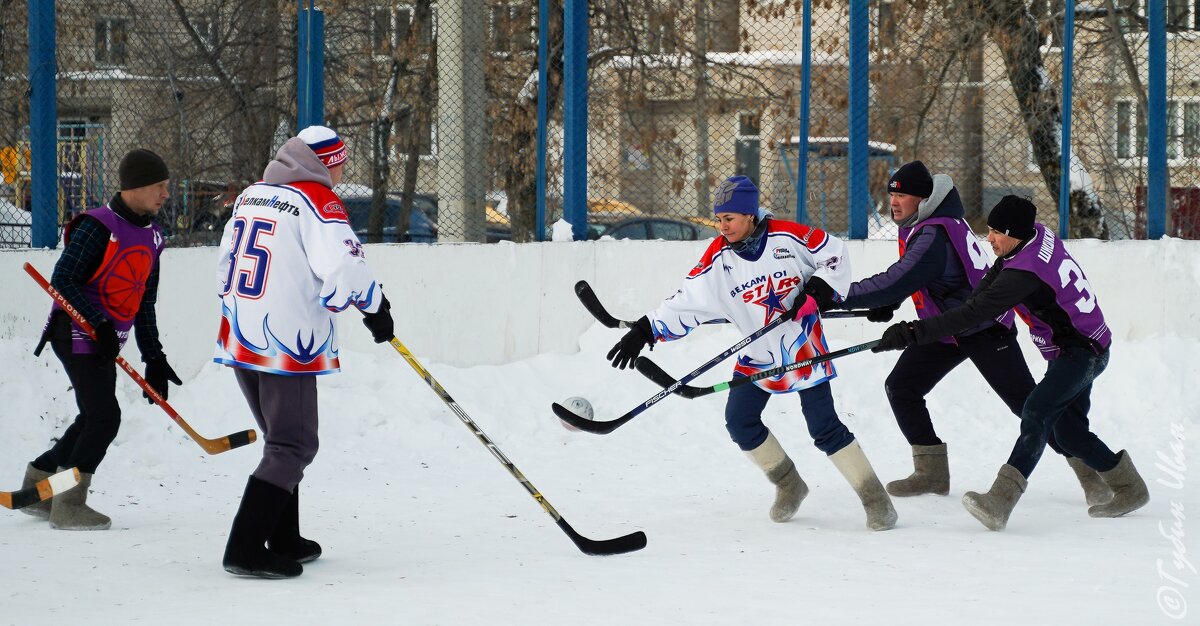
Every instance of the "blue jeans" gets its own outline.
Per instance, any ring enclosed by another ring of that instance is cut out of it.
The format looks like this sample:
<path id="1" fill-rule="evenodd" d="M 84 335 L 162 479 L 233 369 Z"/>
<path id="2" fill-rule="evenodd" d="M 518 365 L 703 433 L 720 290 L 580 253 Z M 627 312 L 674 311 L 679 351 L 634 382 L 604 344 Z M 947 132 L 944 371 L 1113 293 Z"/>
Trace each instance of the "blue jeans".
<path id="1" fill-rule="evenodd" d="M 1109 350 L 1099 354 L 1084 348 L 1065 348 L 1057 359 L 1050 361 L 1045 377 L 1038 383 L 1025 402 L 1021 415 L 1021 433 L 1007 462 L 1027 478 L 1037 465 L 1051 431 L 1063 450 L 1097 471 L 1109 471 L 1119 462 L 1115 453 L 1089 429 L 1090 394 L 1093 382 L 1106 368 L 1109 358 Z"/>
<path id="2" fill-rule="evenodd" d="M 727 429 L 733 441 L 744 451 L 755 449 L 764 442 L 769 432 L 762 420 L 762 413 L 772 394 L 753 384 L 746 384 L 730 390 L 725 412 Z M 797 392 L 800 398 L 802 411 L 815 446 L 830 456 L 854 441 L 854 436 L 839 419 L 836 412 L 829 383 L 825 382 L 814 387 Z"/>

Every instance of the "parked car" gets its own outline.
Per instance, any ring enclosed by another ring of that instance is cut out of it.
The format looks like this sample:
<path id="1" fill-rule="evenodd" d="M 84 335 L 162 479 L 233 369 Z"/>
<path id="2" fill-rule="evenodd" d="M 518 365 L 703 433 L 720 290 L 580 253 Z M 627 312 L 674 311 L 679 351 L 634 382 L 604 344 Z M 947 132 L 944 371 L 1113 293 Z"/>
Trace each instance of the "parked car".
<path id="1" fill-rule="evenodd" d="M 408 229 L 402 236 L 398 236 L 397 222 L 402 200 L 396 195 L 385 196 L 384 222 L 381 241 L 387 243 L 403 242 L 424 243 L 436 243 L 437 235 L 436 218 L 431 218 L 428 212 L 431 208 L 436 213 L 436 200 L 426 194 L 416 194 L 409 215 Z M 346 207 L 352 228 L 362 241 L 369 241 L 368 232 L 368 223 L 372 199 L 370 196 L 341 197 Z"/>
<path id="2" fill-rule="evenodd" d="M 616 239 L 652 240 L 708 240 L 718 235 L 716 229 L 706 225 L 692 222 L 658 217 L 642 217 L 622 220 L 608 225 L 589 223 L 589 239 L 598 238 L 607 236 Z M 593 238 L 593 233 L 597 233 Z"/>
<path id="3" fill-rule="evenodd" d="M 168 216 L 168 221 L 159 220 L 165 225 L 169 224 L 169 216 L 173 216 L 175 228 L 182 232 L 193 231 L 220 232 L 231 216 L 233 204 L 241 190 L 236 185 L 220 181 L 184 180 L 177 187 L 160 210 L 160 215 Z"/>

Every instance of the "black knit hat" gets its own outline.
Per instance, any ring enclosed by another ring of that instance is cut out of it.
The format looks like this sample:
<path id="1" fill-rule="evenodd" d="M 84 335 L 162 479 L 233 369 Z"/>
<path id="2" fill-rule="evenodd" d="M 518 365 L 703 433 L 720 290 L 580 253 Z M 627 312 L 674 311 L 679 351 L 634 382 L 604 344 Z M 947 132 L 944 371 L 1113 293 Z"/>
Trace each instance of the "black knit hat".
<path id="1" fill-rule="evenodd" d="M 157 154 L 147 149 L 138 148 L 131 151 L 121 160 L 118 172 L 121 191 L 135 189 L 167 180 L 169 176 L 167 165 Z"/>
<path id="2" fill-rule="evenodd" d="M 932 177 L 925 165 L 919 159 L 900 166 L 890 178 L 888 188 L 888 192 L 902 193 L 928 199 L 932 195 L 933 187 Z"/>
<path id="3" fill-rule="evenodd" d="M 993 207 L 987 218 L 987 225 L 994 230 L 1015 238 L 1023 240 L 1032 237 L 1035 233 L 1034 224 L 1036 217 L 1036 208 L 1030 200 L 1012 195 L 1006 195 Z"/>

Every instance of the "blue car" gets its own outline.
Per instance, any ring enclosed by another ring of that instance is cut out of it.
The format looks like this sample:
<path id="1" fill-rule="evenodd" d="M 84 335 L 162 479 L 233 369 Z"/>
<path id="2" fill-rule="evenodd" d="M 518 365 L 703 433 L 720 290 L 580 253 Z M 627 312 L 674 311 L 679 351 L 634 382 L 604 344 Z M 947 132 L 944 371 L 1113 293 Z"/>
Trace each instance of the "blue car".
<path id="1" fill-rule="evenodd" d="M 403 242 L 424 243 L 437 243 L 437 226 L 426 212 L 431 205 L 436 212 L 436 203 L 431 198 L 421 195 L 416 195 L 410 212 L 408 229 L 403 235 L 398 236 L 396 224 L 400 211 L 401 199 L 393 196 L 385 197 L 384 223 L 380 242 L 389 243 Z M 368 236 L 368 221 L 372 197 L 342 197 L 347 210 L 352 228 L 362 242 L 374 242 Z"/>

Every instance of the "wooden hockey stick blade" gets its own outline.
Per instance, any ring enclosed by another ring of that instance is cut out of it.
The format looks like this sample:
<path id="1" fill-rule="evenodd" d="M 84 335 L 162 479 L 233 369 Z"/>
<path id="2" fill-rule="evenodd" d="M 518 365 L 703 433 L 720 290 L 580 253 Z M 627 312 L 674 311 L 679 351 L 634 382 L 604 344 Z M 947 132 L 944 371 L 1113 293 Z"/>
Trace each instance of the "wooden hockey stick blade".
<path id="1" fill-rule="evenodd" d="M 217 439 L 208 439 L 198 434 L 136 370 L 122 357 L 118 355 L 115 359 L 115 363 L 128 374 L 147 395 L 208 454 L 213 455 L 246 445 L 256 440 L 256 433 L 253 429 L 236 433 Z M 73 307 L 30 263 L 26 262 L 23 267 L 27 273 L 75 322 L 90 337 L 95 339 L 95 331 L 91 325 L 78 310 Z"/>
<path id="2" fill-rule="evenodd" d="M 570 526 L 565 519 L 560 517 L 556 523 L 568 536 L 582 552 L 588 555 L 599 556 L 622 554 L 643 549 L 647 544 L 647 538 L 644 532 L 638 531 L 616 538 L 604 540 L 595 540 L 582 536 Z"/>
<path id="3" fill-rule="evenodd" d="M 77 468 L 71 468 L 57 473 L 42 480 L 27 488 L 11 492 L 0 492 L 0 506 L 15 510 L 40 502 L 45 501 L 78 485 L 81 479 L 80 473 Z"/>

